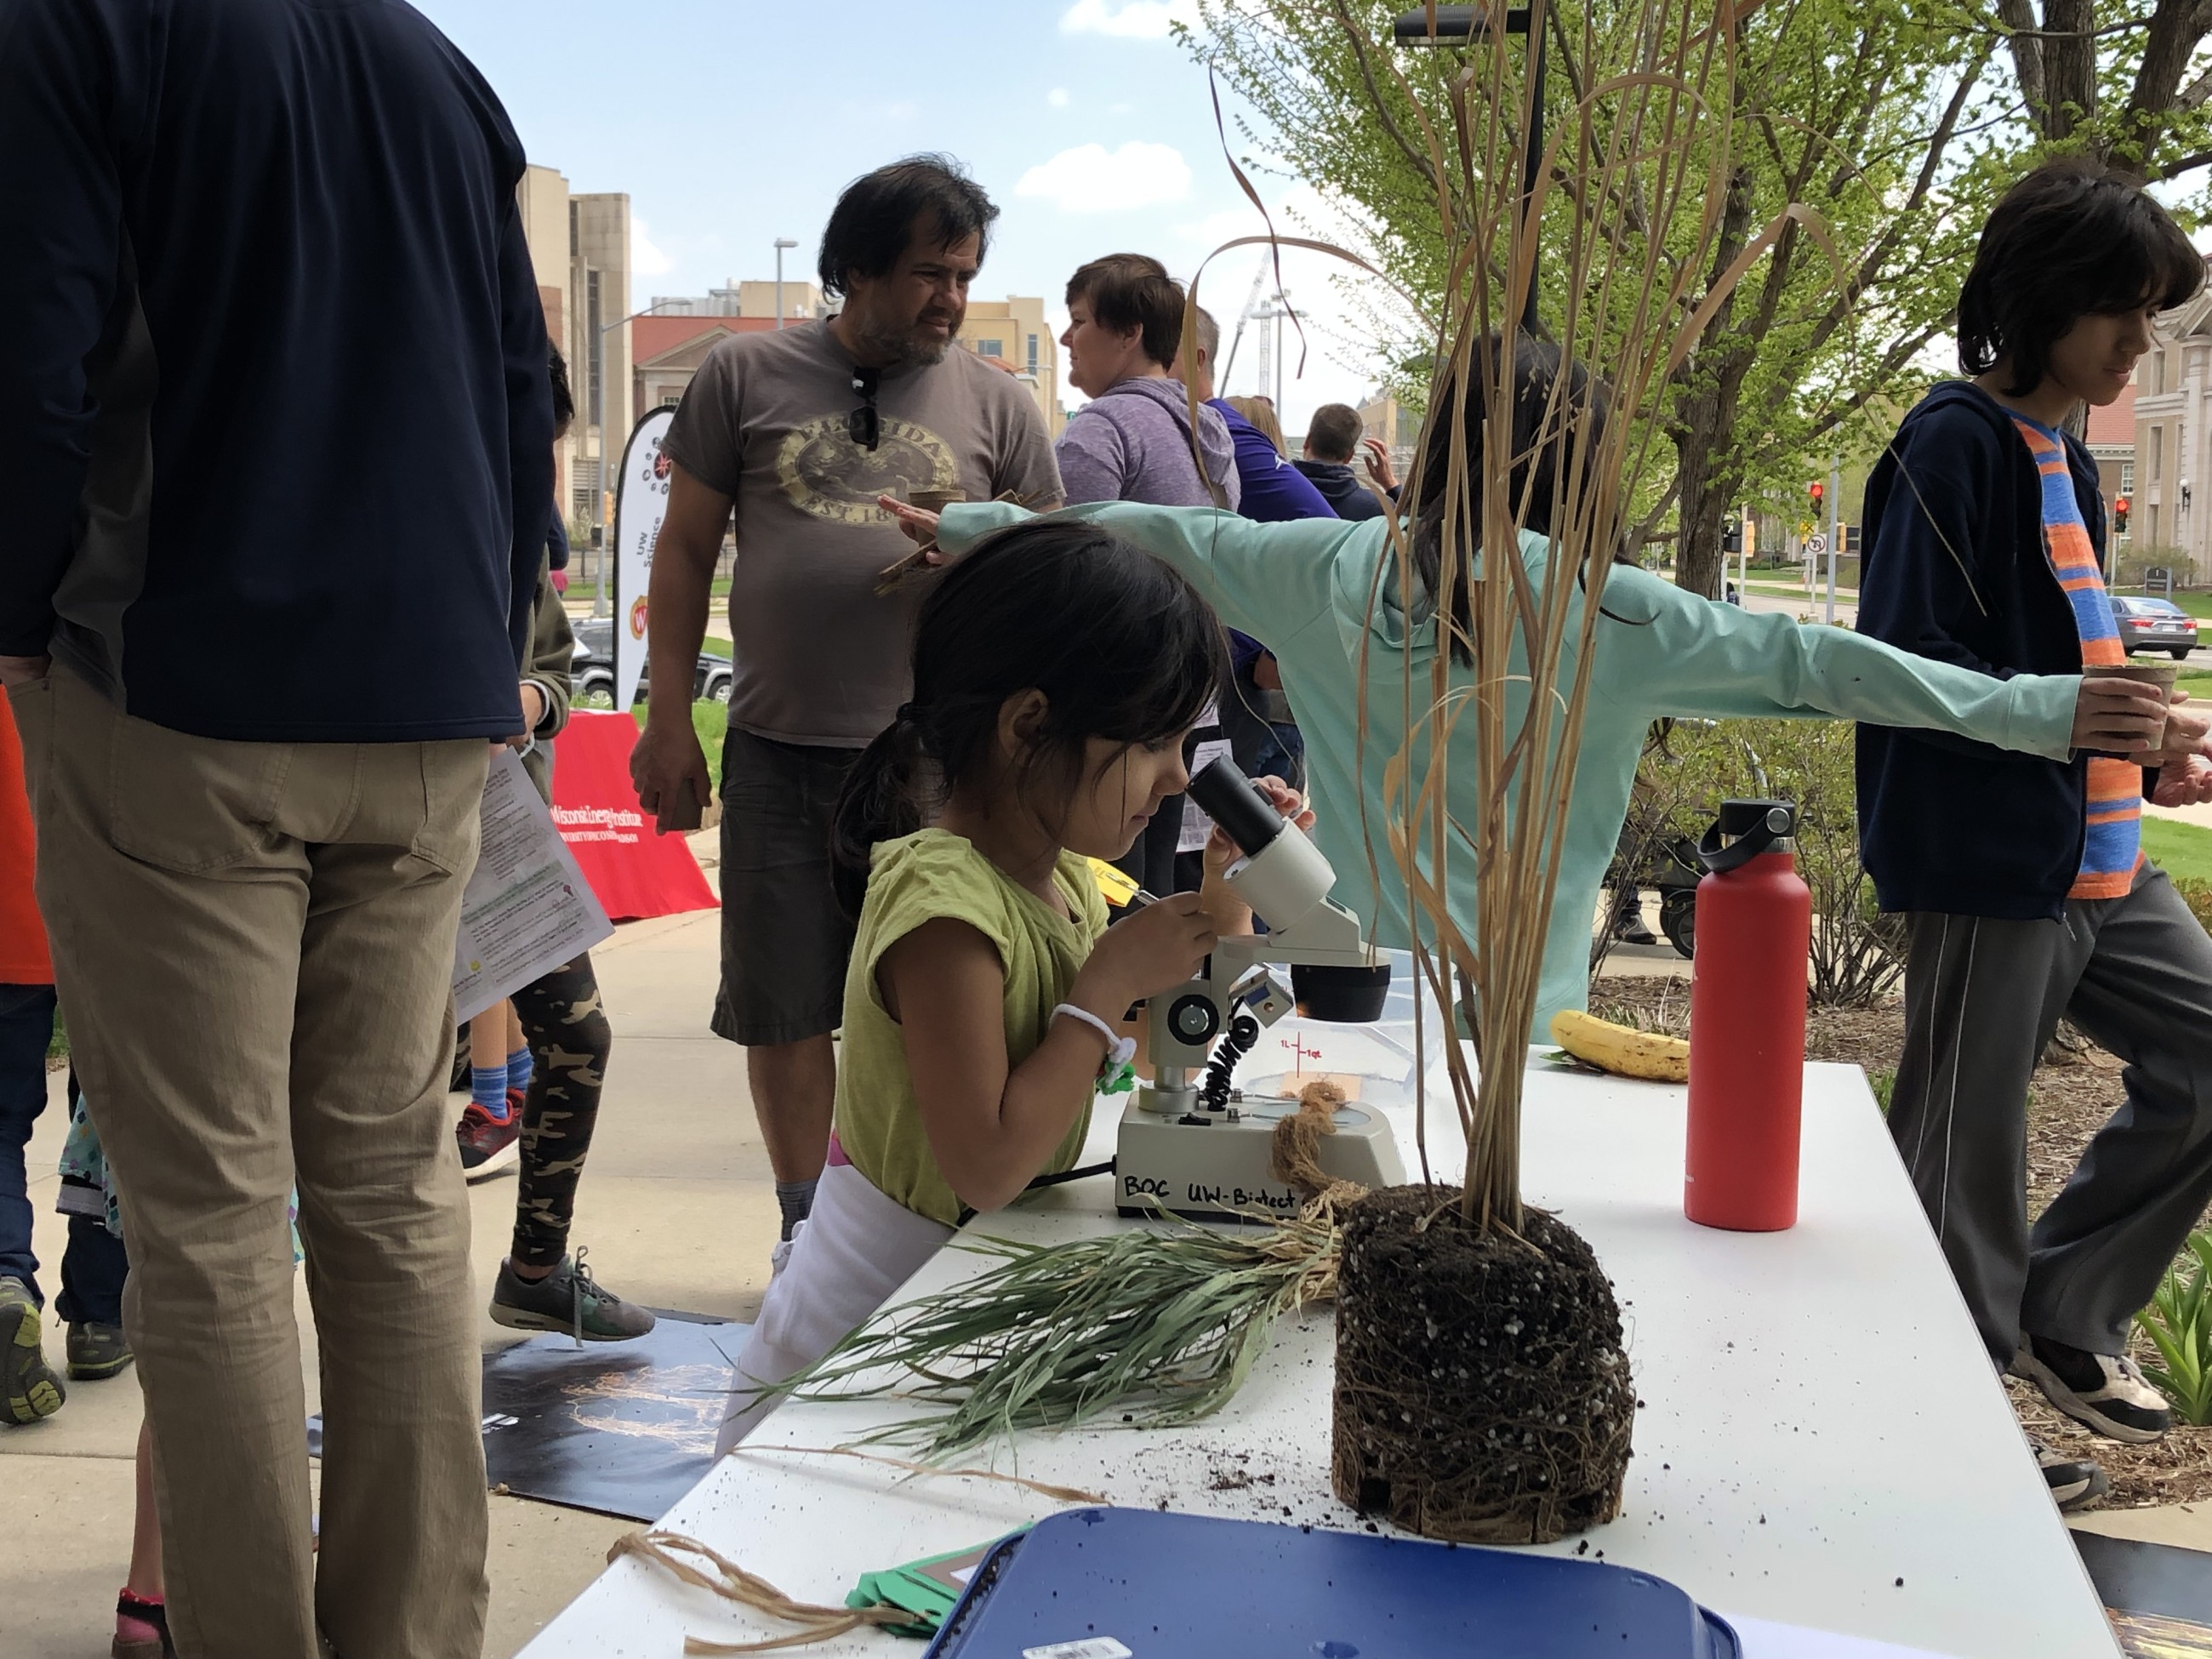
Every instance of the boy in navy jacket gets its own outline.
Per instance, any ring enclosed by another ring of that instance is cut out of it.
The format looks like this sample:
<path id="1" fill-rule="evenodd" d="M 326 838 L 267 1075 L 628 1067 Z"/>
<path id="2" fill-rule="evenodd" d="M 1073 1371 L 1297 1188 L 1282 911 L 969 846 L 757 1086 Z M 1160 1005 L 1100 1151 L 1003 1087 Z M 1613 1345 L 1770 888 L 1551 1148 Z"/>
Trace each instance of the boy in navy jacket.
<path id="1" fill-rule="evenodd" d="M 1938 732 L 1860 728 L 1856 788 L 1865 860 L 1884 909 L 1905 915 L 1907 1025 L 1889 1126 L 1994 1364 L 2038 1385 L 2056 1407 L 2112 1438 L 2148 1443 L 2171 1425 L 2166 1405 L 2125 1354 L 2130 1322 L 2212 1197 L 2212 940 L 2139 846 L 2143 795 L 2174 805 L 2208 796 L 2202 714 L 2129 704 L 2116 699 L 2101 726 L 2085 721 L 2069 763 L 2014 754 Z M 1870 478 L 1858 629 L 1904 649 L 1994 675 L 2126 670 L 2102 575 L 2106 526 L 2094 461 L 2063 425 L 2078 404 L 2113 402 L 2154 341 L 2153 319 L 2198 291 L 2203 264 L 2163 210 L 2132 181 L 2069 161 L 2042 167 L 2011 189 L 1987 223 L 1959 307 L 1963 380 L 1941 383 L 1907 416 Z M 2025 1204 L 2027 1095 L 2034 1062 L 2063 1014 L 2127 1063 L 2127 1102 L 2094 1139 L 2065 1188 L 2030 1230 Z M 2055 1498 L 2069 1507 L 2106 1489 L 2097 1464 L 2037 1446 Z"/>

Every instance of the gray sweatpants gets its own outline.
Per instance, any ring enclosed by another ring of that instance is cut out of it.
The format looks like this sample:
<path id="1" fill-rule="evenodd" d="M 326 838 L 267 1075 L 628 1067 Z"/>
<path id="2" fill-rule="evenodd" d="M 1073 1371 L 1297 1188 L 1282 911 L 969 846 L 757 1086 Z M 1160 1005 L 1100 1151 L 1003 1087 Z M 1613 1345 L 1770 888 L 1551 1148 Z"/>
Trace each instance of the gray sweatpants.
<path id="1" fill-rule="evenodd" d="M 1990 1356 L 2001 1370 L 2010 1364 L 2023 1333 L 2106 1355 L 2124 1351 L 2132 1316 L 2151 1300 L 2167 1266 L 2212 1199 L 2212 942 L 2161 872 L 2147 866 L 2124 898 L 2069 902 L 2063 920 L 2021 921 L 1921 912 L 1908 915 L 1907 1028 L 1888 1120 L 1892 1133 Z M 2124 1062 L 2125 1102 L 2092 1141 L 2064 1188 L 2029 1230 L 2026 1203 L 2026 1101 L 2033 1066 L 2063 1014 Z"/>

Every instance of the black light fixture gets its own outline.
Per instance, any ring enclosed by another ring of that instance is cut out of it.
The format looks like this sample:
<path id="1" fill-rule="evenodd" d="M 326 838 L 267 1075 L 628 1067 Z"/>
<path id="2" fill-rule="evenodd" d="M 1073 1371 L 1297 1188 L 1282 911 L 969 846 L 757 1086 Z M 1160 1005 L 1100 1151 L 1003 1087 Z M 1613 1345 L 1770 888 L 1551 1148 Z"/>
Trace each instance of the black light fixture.
<path id="1" fill-rule="evenodd" d="M 1401 46 L 1438 47 L 1469 46 L 1501 27 L 1505 34 L 1532 35 L 1532 9 L 1525 6 L 1506 9 L 1502 16 L 1491 7 L 1471 4 L 1436 5 L 1433 30 L 1427 8 L 1403 13 L 1393 21 L 1393 40 Z M 1534 200 L 1544 143 L 1546 51 L 1541 33 L 1535 33 L 1531 44 L 1535 96 L 1528 148 L 1524 161 L 1522 204 L 1524 221 Z M 1522 327 L 1533 335 L 1538 325 L 1536 267 L 1532 260 L 1523 304 Z"/>
<path id="2" fill-rule="evenodd" d="M 1400 45 L 1437 46 L 1470 43 L 1491 30 L 1491 9 L 1474 4 L 1437 5 L 1435 33 L 1431 34 L 1426 9 L 1418 9 L 1401 15 L 1393 24 L 1394 39 Z M 1530 27 L 1530 10 L 1525 7 L 1510 9 L 1505 15 L 1504 27 L 1507 33 L 1528 33 Z"/>

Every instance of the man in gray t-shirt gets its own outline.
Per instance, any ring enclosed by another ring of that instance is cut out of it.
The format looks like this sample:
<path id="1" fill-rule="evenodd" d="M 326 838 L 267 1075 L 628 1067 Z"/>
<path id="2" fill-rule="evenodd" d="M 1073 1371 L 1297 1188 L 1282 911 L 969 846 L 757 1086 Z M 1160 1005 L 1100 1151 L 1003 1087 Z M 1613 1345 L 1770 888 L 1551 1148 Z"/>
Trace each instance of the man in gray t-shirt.
<path id="1" fill-rule="evenodd" d="M 827 1152 L 836 1073 L 833 1045 L 854 930 L 832 898 L 829 854 L 831 815 L 846 770 L 909 696 L 911 629 L 928 577 L 911 577 L 878 596 L 880 574 L 912 550 L 877 497 L 1016 498 L 1042 511 L 1063 495 L 1045 422 L 1025 386 L 954 343 L 997 210 L 973 182 L 939 161 L 921 157 L 880 169 L 850 185 L 833 211 L 819 256 L 822 288 L 845 301 L 837 317 L 724 340 L 690 383 L 663 445 L 676 465 L 651 579 L 651 684 L 686 687 L 704 634 L 714 564 L 734 510 L 738 547 L 728 608 L 735 667 L 722 769 L 722 977 L 713 1029 L 747 1048 L 748 1079 L 781 1202 L 784 1241 L 805 1212 Z M 708 774 L 684 698 L 653 698 L 631 765 L 643 807 L 675 829 L 707 799 Z"/>

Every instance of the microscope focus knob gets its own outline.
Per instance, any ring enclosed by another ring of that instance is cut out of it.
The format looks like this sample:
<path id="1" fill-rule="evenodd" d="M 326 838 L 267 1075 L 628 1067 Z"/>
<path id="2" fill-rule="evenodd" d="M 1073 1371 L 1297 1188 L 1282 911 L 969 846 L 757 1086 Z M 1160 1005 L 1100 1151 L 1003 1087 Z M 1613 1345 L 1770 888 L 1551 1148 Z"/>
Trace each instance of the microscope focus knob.
<path id="1" fill-rule="evenodd" d="M 1177 1041 L 1188 1046 L 1196 1047 L 1209 1042 L 1219 1030 L 1219 1015 L 1212 1002 L 1203 995 L 1190 994 L 1180 998 L 1170 1006 L 1167 1021 L 1170 1030 Z"/>

